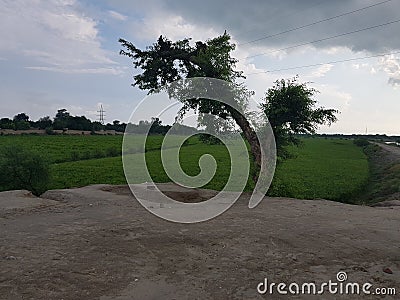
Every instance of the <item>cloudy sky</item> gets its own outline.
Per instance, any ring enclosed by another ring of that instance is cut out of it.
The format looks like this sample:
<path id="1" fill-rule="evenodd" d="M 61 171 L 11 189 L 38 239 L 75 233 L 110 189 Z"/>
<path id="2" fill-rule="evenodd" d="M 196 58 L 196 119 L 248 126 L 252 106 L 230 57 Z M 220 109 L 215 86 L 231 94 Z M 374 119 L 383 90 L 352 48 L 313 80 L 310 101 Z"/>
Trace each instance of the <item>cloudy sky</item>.
<path id="1" fill-rule="evenodd" d="M 400 70 L 400 0 L 339 0 L 335 1 L 307 0 L 256 0 L 244 1 L 212 0 L 194 1 L 150 0 L 144 1 L 112 0 L 0 0 L 0 60 L 1 70 L 0 93 L 0 117 L 11 117 L 20 112 L 26 112 L 34 120 L 47 115 L 54 116 L 57 109 L 65 108 L 75 115 L 85 115 L 95 120 L 97 107 L 101 102 L 106 110 L 106 121 L 111 122 L 116 119 L 127 121 L 135 106 L 142 100 L 146 93 L 130 86 L 135 71 L 128 58 L 119 55 L 119 38 L 124 38 L 143 48 L 151 44 L 162 34 L 173 40 L 190 37 L 195 41 L 215 37 L 228 30 L 237 46 L 234 56 L 240 60 L 237 67 L 247 75 L 246 84 L 256 92 L 256 99 L 260 99 L 275 80 L 299 75 L 301 81 L 311 81 L 313 86 L 321 92 L 316 98 L 322 106 L 340 109 L 339 121 L 331 127 L 322 127 L 319 132 L 338 133 L 364 133 L 367 127 L 369 133 L 383 133 L 400 135 Z"/>

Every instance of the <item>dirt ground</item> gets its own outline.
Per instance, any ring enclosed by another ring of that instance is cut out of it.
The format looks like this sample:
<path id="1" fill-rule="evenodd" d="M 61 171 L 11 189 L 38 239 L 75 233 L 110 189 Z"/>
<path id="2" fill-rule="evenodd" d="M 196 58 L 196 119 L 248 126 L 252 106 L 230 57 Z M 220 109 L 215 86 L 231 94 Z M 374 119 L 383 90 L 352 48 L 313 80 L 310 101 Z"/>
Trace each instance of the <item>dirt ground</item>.
<path id="1" fill-rule="evenodd" d="M 0 193 L 0 299 L 98 299 L 102 300 L 149 299 L 285 299 L 289 297 L 277 294 L 260 296 L 257 291 L 257 285 L 266 278 L 271 282 L 297 283 L 335 281 L 338 271 L 346 271 L 349 282 L 370 283 L 375 287 L 395 288 L 400 294 L 400 207 L 395 203 L 385 207 L 354 206 L 322 200 L 302 200 L 279 198 L 266 198 L 256 209 L 248 209 L 247 204 L 248 195 L 243 195 L 231 209 L 215 219 L 202 223 L 186 225 L 165 221 L 152 215 L 131 196 L 127 187 L 98 185 L 76 189 L 47 192 L 42 198 L 35 198 L 25 191 Z M 315 299 L 341 299 L 338 295 L 332 296 L 325 294 Z M 362 299 L 380 299 L 375 294 Z M 290 298 L 313 299 L 308 295 Z M 191 200 L 184 193 L 182 200 Z M 204 191 L 210 195 L 214 192 Z"/>

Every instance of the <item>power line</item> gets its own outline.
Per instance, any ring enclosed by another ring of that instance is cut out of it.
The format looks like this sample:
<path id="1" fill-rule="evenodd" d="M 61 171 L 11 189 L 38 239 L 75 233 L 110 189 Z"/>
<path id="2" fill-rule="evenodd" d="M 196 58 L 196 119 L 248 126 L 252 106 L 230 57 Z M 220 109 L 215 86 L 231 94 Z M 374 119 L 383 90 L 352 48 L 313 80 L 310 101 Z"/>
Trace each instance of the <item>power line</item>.
<path id="1" fill-rule="evenodd" d="M 396 52 L 386 53 L 368 56 L 357 58 L 353 58 L 328 62 L 299 66 L 284 68 L 271 70 L 258 72 L 250 73 L 244 75 L 248 75 L 246 76 L 252 75 L 278 72 L 291 70 L 298 69 L 313 67 L 331 64 L 336 64 L 345 62 L 361 60 L 373 58 L 386 56 L 400 53 L 400 50 Z"/>
<path id="2" fill-rule="evenodd" d="M 343 13 L 335 16 L 317 21 L 304 25 L 292 28 L 284 31 L 269 35 L 253 40 L 239 44 L 237 45 L 239 46 L 248 44 L 256 42 L 281 35 L 284 34 L 302 29 L 308 27 L 335 19 L 348 15 L 380 5 L 393 1 L 394 0 L 387 0 L 358 9 L 348 12 Z"/>
<path id="3" fill-rule="evenodd" d="M 369 30 L 373 29 L 390 25 L 396 23 L 400 22 L 400 19 L 382 24 L 360 29 L 353 31 L 332 36 L 312 41 L 299 44 L 279 49 L 261 53 L 245 57 L 244 59 L 246 59 L 261 56 L 265 54 L 283 51 L 286 50 L 295 48 L 306 45 L 324 41 L 344 36 Z"/>
<path id="4" fill-rule="evenodd" d="M 276 20 L 282 20 L 282 18 L 287 18 L 292 16 L 297 15 L 303 12 L 304 11 L 312 9 L 325 3 L 326 5 L 326 0 L 320 0 L 315 4 L 311 6 L 307 7 L 303 7 L 303 8 L 294 12 L 283 14 L 278 14 L 278 15 L 273 12 L 273 16 L 268 16 L 268 18 L 267 22 L 261 24 L 264 26 L 265 26 L 275 21 Z M 240 33 L 240 35 L 244 35 L 248 33 L 256 31 L 255 30 L 254 26 L 253 29 L 250 29 Z M 237 44 L 238 46 L 241 45 L 246 44 L 246 42 Z"/>

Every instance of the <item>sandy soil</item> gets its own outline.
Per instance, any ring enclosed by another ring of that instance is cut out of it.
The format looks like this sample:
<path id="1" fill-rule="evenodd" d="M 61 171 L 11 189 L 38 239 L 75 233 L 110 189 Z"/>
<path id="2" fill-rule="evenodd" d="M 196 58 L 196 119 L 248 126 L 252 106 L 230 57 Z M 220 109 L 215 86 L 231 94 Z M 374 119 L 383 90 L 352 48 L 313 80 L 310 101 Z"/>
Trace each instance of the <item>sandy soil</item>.
<path id="1" fill-rule="evenodd" d="M 267 198 L 255 209 L 247 209 L 248 195 L 243 195 L 233 207 L 222 215 L 210 221 L 191 225 L 171 223 L 158 218 L 146 211 L 131 195 L 126 187 L 98 185 L 76 189 L 47 192 L 43 198 L 36 198 L 24 191 L 0 193 L 0 299 L 98 299 L 102 300 L 149 299 L 288 299 L 277 294 L 260 296 L 257 292 L 257 284 L 267 278 L 271 282 L 297 283 L 335 281 L 338 271 L 346 271 L 349 282 L 370 282 L 375 287 L 385 287 L 396 288 L 398 297 L 400 290 L 400 206 L 373 207 L 355 206 L 322 200 L 315 201 L 280 198 Z M 332 296 L 325 294 L 319 297 L 297 296 L 290 299 L 341 299 L 338 295 Z M 182 201 L 192 201 L 196 195 L 182 194 Z M 381 299 L 375 295 L 369 295 L 362 299 Z M 205 191 L 203 195 L 212 195 L 211 191 Z"/>

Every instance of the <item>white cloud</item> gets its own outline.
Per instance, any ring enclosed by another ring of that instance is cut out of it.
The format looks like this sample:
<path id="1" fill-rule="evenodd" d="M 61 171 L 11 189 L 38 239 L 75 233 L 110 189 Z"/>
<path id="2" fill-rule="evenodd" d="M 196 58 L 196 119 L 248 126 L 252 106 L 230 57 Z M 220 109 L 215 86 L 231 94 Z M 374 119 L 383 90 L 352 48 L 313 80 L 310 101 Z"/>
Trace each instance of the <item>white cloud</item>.
<path id="1" fill-rule="evenodd" d="M 325 64 L 321 66 L 320 66 L 316 69 L 312 71 L 309 77 L 314 78 L 318 78 L 323 77 L 332 69 L 333 65 L 331 64 Z"/>
<path id="2" fill-rule="evenodd" d="M 381 58 L 379 64 L 379 69 L 383 71 L 389 75 L 388 83 L 395 87 L 399 87 L 400 85 L 400 58 L 394 55 L 389 55 Z"/>
<path id="3" fill-rule="evenodd" d="M 161 35 L 165 36 L 170 39 L 173 40 L 191 37 L 194 40 L 204 40 L 218 35 L 212 28 L 208 27 L 195 26 L 186 20 L 181 16 L 169 14 L 165 14 L 160 12 L 155 14 L 149 15 L 140 20 L 134 21 L 131 25 L 135 37 L 145 41 L 153 41 Z"/>
<path id="4" fill-rule="evenodd" d="M 60 0 L 52 1 L 36 0 L 32 1 L 14 0 L 0 0 L 0 34 L 5 42 L 0 44 L 0 53 L 6 57 L 18 55 L 24 56 L 33 64 L 39 64 L 45 66 L 35 67 L 50 71 L 70 72 L 91 73 L 104 73 L 104 69 L 112 69 L 117 64 L 110 58 L 110 54 L 102 48 L 96 21 L 80 12 L 77 7 L 77 2 L 73 0 Z M 98 72 L 93 71 L 98 68 Z"/>
<path id="5" fill-rule="evenodd" d="M 80 68 L 74 69 L 70 68 L 56 67 L 35 66 L 31 67 L 24 67 L 27 69 L 35 70 L 40 71 L 44 71 L 59 72 L 69 74 L 101 74 L 120 75 L 125 73 L 125 71 L 129 68 L 125 67 L 108 67 L 86 68 Z"/>
<path id="6" fill-rule="evenodd" d="M 321 93 L 317 95 L 318 102 L 323 106 L 329 108 L 333 108 L 337 109 L 342 113 L 348 112 L 351 105 L 351 100 L 352 102 L 353 96 L 349 92 L 343 91 L 343 89 L 339 87 L 334 85 L 322 84 L 313 84 L 314 87 Z"/>
<path id="7" fill-rule="evenodd" d="M 111 17 L 116 20 L 121 21 L 125 21 L 129 18 L 128 17 L 122 14 L 112 10 L 111 10 L 108 12 Z"/>

